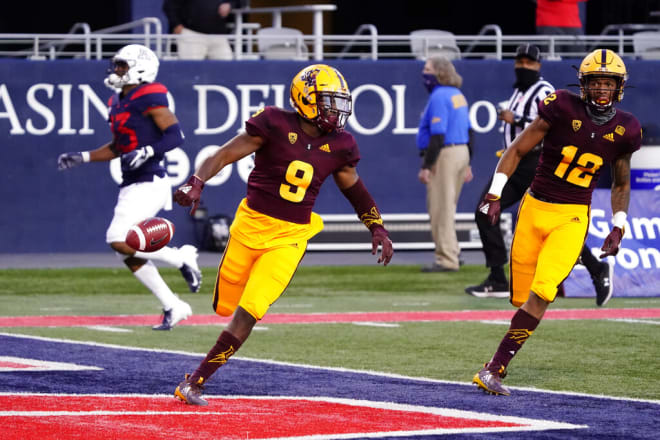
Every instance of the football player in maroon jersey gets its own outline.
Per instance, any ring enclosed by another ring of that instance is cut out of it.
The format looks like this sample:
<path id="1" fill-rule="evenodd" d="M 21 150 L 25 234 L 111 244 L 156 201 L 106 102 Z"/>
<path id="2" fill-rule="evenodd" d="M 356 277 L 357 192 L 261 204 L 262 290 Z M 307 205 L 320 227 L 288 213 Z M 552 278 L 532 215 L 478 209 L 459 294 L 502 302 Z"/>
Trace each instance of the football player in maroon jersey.
<path id="1" fill-rule="evenodd" d="M 191 215 L 197 207 L 205 181 L 216 175 L 221 168 L 255 152 L 255 164 L 248 180 L 247 197 L 240 203 L 230 230 L 231 235 L 221 262 L 214 291 L 213 306 L 220 316 L 234 315 L 231 321 L 195 372 L 177 386 L 175 396 L 188 404 L 207 405 L 201 396 L 203 383 L 237 351 L 248 337 L 252 329 L 287 287 L 304 255 L 308 240 L 322 229 L 323 221 L 312 210 L 321 185 L 330 174 L 372 235 L 372 253 L 376 254 L 378 246 L 383 246 L 377 262 L 387 265 L 393 256 L 392 244 L 375 203 L 356 171 L 356 165 L 361 157 L 354 137 L 343 129 L 352 111 L 352 99 L 347 83 L 339 71 L 327 65 L 318 64 L 309 66 L 298 73 L 291 83 L 291 102 L 296 111 L 288 111 L 275 107 L 267 107 L 255 113 L 246 123 L 246 131 L 230 140 L 214 155 L 206 159 L 188 181 L 176 191 L 173 199 L 182 206 L 192 206 Z"/>
<path id="2" fill-rule="evenodd" d="M 598 49 L 587 55 L 579 67 L 580 97 L 563 89 L 547 96 L 539 105 L 539 115 L 510 146 L 499 161 L 490 189 L 480 204 L 479 211 L 494 223 L 500 215 L 499 199 L 503 187 L 523 156 L 543 140 L 543 148 L 534 179 L 521 204 L 512 244 L 510 268 L 511 274 L 510 301 L 518 310 L 512 318 L 510 327 L 493 357 L 472 379 L 478 387 L 492 394 L 510 395 L 510 390 L 501 383 L 508 364 L 538 325 L 550 303 L 554 301 L 558 286 L 569 275 L 580 253 L 588 231 L 591 199 L 603 164 L 611 163 L 613 172 L 611 199 L 613 228 L 604 241 L 600 258 L 617 255 L 623 235 L 630 195 L 630 162 L 632 153 L 641 147 L 641 125 L 632 114 L 615 108 L 615 102 L 621 101 L 627 74 L 625 65 L 619 56 L 610 50 Z"/>
<path id="3" fill-rule="evenodd" d="M 119 156 L 121 162 L 122 180 L 113 218 L 106 232 L 106 241 L 120 257 L 138 280 L 154 294 L 161 303 L 164 312 L 161 324 L 154 326 L 153 330 L 169 330 L 179 322 L 192 314 L 191 307 L 175 295 L 162 278 L 152 260 L 163 262 L 179 268 L 191 291 L 198 292 L 201 282 L 201 274 L 197 262 L 197 249 L 191 245 L 185 245 L 180 248 L 166 246 L 155 252 L 138 252 L 125 243 L 126 234 L 131 226 L 157 214 L 162 209 L 171 210 L 171 185 L 162 161 L 166 152 L 183 144 L 183 135 L 176 117 L 168 108 L 167 87 L 155 81 L 159 67 L 159 60 L 153 51 L 142 45 L 132 44 L 122 47 L 113 58 L 111 68 L 104 84 L 116 91 L 108 101 L 110 126 L 113 136 L 112 141 L 92 151 L 62 153 L 58 159 L 58 169 L 65 170 L 88 162 L 109 161 Z"/>

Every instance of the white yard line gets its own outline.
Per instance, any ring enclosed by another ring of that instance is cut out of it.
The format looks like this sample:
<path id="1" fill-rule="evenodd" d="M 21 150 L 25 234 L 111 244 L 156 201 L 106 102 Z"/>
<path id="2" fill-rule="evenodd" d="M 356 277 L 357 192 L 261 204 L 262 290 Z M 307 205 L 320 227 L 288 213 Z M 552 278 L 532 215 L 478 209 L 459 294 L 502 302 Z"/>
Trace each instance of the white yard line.
<path id="1" fill-rule="evenodd" d="M 232 358 L 273 365 L 277 365 L 329 371 L 343 372 L 417 381 L 432 383 L 473 386 L 471 382 L 465 382 L 441 380 L 422 377 L 414 377 L 390 373 L 379 372 L 368 370 L 361 370 L 337 367 L 327 367 L 262 359 L 247 358 L 239 356 L 235 356 Z M 177 354 L 201 358 L 205 357 L 207 353 L 198 353 L 173 350 L 165 350 L 144 348 L 101 343 L 90 341 L 79 341 L 10 333 L 0 332 L 0 336 L 16 337 L 21 338 L 82 345 L 103 347 L 108 348 L 122 350 Z M 620 401 L 641 402 L 660 405 L 660 400 L 645 399 L 599 395 L 575 392 L 546 390 L 537 388 L 508 386 L 512 389 L 525 391 L 560 395 L 577 396 Z"/>

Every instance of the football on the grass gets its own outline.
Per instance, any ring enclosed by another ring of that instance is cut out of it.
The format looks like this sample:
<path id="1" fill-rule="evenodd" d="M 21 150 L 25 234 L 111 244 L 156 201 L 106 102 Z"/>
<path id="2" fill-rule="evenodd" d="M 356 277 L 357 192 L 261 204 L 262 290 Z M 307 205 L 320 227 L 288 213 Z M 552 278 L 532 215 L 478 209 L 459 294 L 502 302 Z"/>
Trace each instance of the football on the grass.
<path id="1" fill-rule="evenodd" d="M 170 242 L 174 233 L 174 226 L 169 220 L 158 217 L 153 217 L 144 220 L 133 226 L 129 230 L 126 237 L 126 244 L 136 250 L 146 252 L 153 252 L 159 250 Z"/>

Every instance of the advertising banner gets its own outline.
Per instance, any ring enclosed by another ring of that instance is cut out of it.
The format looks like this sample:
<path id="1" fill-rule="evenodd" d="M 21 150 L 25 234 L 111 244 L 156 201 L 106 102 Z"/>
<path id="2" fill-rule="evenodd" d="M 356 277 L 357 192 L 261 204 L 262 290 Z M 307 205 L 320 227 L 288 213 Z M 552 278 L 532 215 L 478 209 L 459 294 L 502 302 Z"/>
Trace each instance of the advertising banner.
<path id="1" fill-rule="evenodd" d="M 3 208 L 0 212 L 0 253 L 43 252 L 108 252 L 104 234 L 113 214 L 120 176 L 118 163 L 90 163 L 61 173 L 56 170 L 56 158 L 62 152 L 92 150 L 110 141 L 106 102 L 113 92 L 103 85 L 109 62 L 74 60 L 40 61 L 5 59 L 0 61 L 4 74 L 0 82 L 0 139 Z M 329 62 L 342 71 L 351 89 L 355 108 L 346 128 L 356 137 L 362 156 L 357 169 L 384 214 L 426 214 L 426 189 L 417 179 L 420 161 L 415 143 L 418 122 L 428 98 L 421 76 L 423 62 L 414 60 L 342 60 Z M 162 61 L 157 79 L 169 89 L 170 108 L 174 111 L 185 134 L 185 144 L 168 154 L 166 165 L 174 187 L 180 185 L 203 160 L 239 132 L 250 115 L 263 106 L 274 105 L 289 109 L 289 86 L 293 75 L 309 63 L 298 61 Z M 497 164 L 495 152 L 502 147 L 502 135 L 496 115 L 497 104 L 509 98 L 514 80 L 513 60 L 460 60 L 455 63 L 464 80 L 462 89 L 470 106 L 470 119 L 476 135 L 472 164 L 475 180 L 465 185 L 458 203 L 458 213 L 473 213 L 481 191 Z M 253 161 L 248 157 L 227 167 L 207 183 L 202 200 L 210 215 L 231 215 L 246 191 L 246 183 Z M 658 130 L 654 118 L 660 91 L 653 83 L 659 63 L 629 61 L 630 76 L 637 88 L 627 93 L 621 106 L 637 115 L 648 134 Z M 178 206 L 163 214 L 177 225 L 173 245 L 199 242 L 203 226 L 188 215 L 188 210 Z M 322 215 L 353 214 L 352 207 L 329 178 L 318 197 L 315 211 Z M 576 82 L 575 60 L 544 62 L 543 76 L 560 89 Z"/>
<path id="2" fill-rule="evenodd" d="M 620 250 L 616 257 L 606 257 L 614 267 L 614 297 L 628 296 L 639 297 L 660 295 L 660 191 L 646 190 L 632 190 L 625 232 Z M 594 191 L 591 213 L 591 218 L 587 240 L 587 244 L 597 258 L 602 253 L 600 249 L 612 226 L 610 220 L 612 216 L 609 190 L 599 189 Z M 583 266 L 577 265 L 564 284 L 566 296 L 595 296 L 594 287 L 588 272 Z"/>

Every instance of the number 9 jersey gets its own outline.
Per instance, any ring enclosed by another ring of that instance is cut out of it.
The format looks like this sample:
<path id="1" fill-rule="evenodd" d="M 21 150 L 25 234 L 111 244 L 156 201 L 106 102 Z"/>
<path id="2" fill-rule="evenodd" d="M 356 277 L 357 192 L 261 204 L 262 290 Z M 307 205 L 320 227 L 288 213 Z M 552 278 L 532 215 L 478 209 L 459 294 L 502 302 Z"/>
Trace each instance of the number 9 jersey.
<path id="1" fill-rule="evenodd" d="M 356 141 L 349 132 L 335 130 L 317 137 L 311 137 L 302 130 L 296 113 L 273 107 L 266 107 L 253 115 L 246 123 L 246 130 L 249 135 L 260 137 L 265 141 L 255 155 L 255 165 L 248 179 L 247 204 L 252 209 L 272 217 L 294 223 L 305 224 L 309 223 L 315 201 L 322 184 L 329 175 L 347 166 L 355 166 L 360 158 Z"/>
<path id="2" fill-rule="evenodd" d="M 630 113 L 617 109 L 614 118 L 602 125 L 595 124 L 588 115 L 585 103 L 576 95 L 565 90 L 560 90 L 547 96 L 539 105 L 539 116 L 551 126 L 544 139 L 542 152 L 536 172 L 530 188 L 535 195 L 552 202 L 589 205 L 603 165 L 614 161 L 621 156 L 632 153 L 640 148 L 642 135 L 639 121 Z"/>

